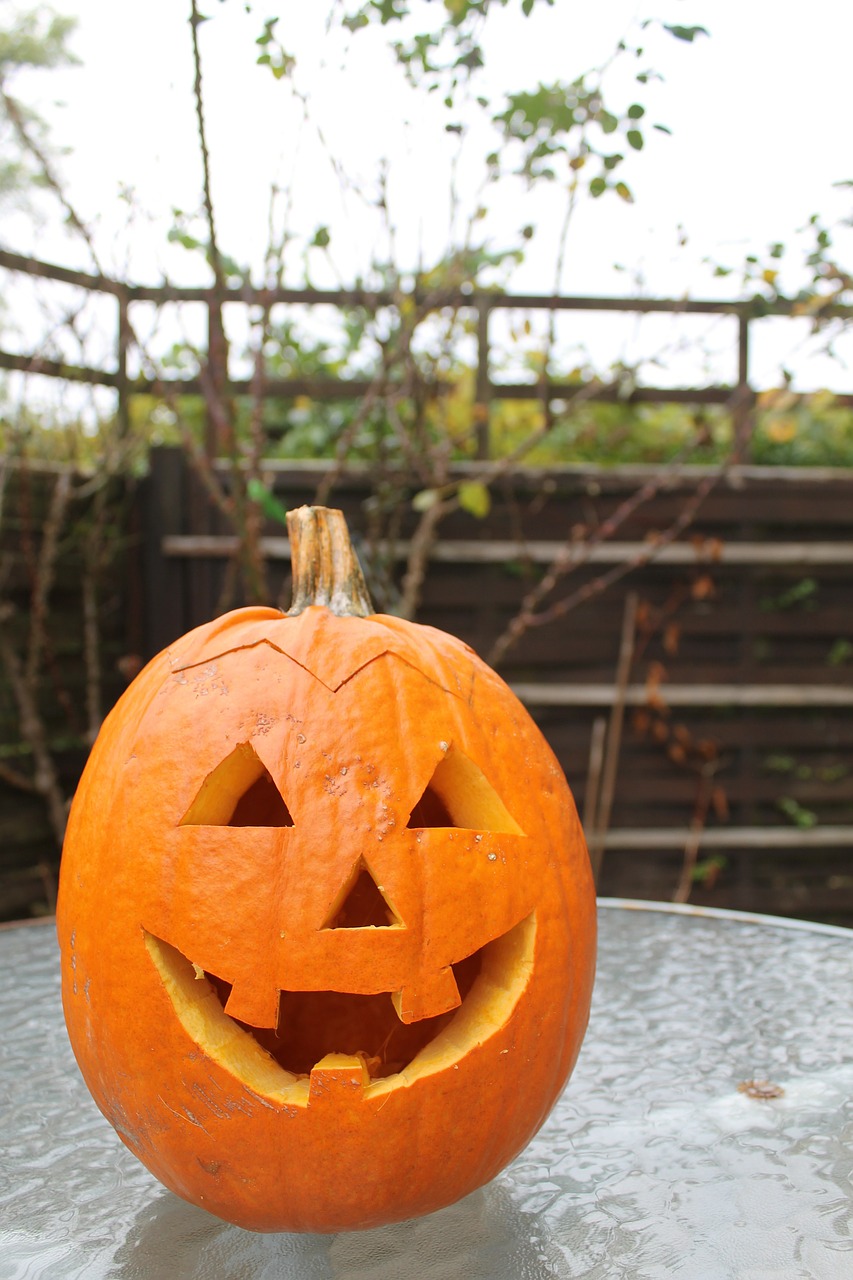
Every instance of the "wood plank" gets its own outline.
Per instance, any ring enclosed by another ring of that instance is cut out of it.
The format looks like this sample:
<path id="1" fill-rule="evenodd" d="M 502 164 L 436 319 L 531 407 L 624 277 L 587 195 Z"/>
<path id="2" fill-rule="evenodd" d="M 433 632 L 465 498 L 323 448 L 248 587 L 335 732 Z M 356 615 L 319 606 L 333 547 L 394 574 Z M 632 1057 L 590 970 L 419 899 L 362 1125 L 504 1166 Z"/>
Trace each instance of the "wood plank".
<path id="1" fill-rule="evenodd" d="M 678 542 L 658 548 L 647 542 L 607 541 L 587 548 L 582 546 L 565 560 L 568 566 L 575 562 L 602 565 L 622 564 L 647 557 L 656 564 L 684 566 L 748 565 L 779 566 L 787 570 L 816 565 L 853 565 L 853 542 L 728 542 L 721 544 L 713 556 L 700 554 L 692 543 Z M 565 547 L 563 543 L 534 541 L 530 542 L 441 540 L 430 550 L 430 559 L 437 563 L 488 565 L 519 561 L 550 565 L 560 556 Z M 162 554 L 168 558 L 229 558 L 238 547 L 237 537 L 225 535 L 173 535 L 165 535 L 161 541 Z M 289 539 L 267 535 L 261 539 L 262 552 L 271 559 L 290 560 Z M 379 553 L 399 561 L 405 560 L 410 552 L 410 543 L 400 542 L 391 547 L 378 547 Z"/>
<path id="2" fill-rule="evenodd" d="M 759 685 L 721 684 L 685 685 L 661 684 L 660 694 L 669 706 L 690 706 L 811 708 L 853 706 L 853 688 L 828 685 Z M 510 682 L 510 686 L 522 702 L 530 706 L 553 706 L 582 707 L 611 705 L 615 694 L 615 685 L 600 683 L 584 685 L 548 684 L 529 682 Z M 634 684 L 628 688 L 626 698 L 628 705 L 643 706 L 648 704 L 647 686 Z"/>
<path id="3" fill-rule="evenodd" d="M 796 316 L 802 312 L 801 304 L 794 299 L 761 299 L 759 305 L 748 299 L 645 298 L 531 293 L 507 293 L 422 290 L 416 288 L 407 296 L 422 302 L 427 300 L 435 306 L 476 307 L 482 300 L 490 309 L 563 310 L 604 312 L 731 315 L 750 320 L 769 315 Z M 0 267 L 74 284 L 86 289 L 107 292 L 123 291 L 135 299 L 161 302 L 212 299 L 214 291 L 209 288 L 173 286 L 135 286 L 115 278 L 73 270 L 4 250 L 0 254 Z M 293 288 L 256 287 L 246 283 L 227 287 L 223 297 L 232 302 L 266 306 L 289 302 L 302 302 L 312 305 L 361 306 L 366 308 L 399 307 L 400 295 L 392 290 Z M 833 303 L 821 308 L 821 316 L 850 318 L 853 308 L 842 303 Z"/>
<path id="4" fill-rule="evenodd" d="M 805 830 L 780 827 L 745 827 L 707 828 L 700 834 L 700 848 L 724 849 L 731 852 L 755 849 L 771 849 L 778 851 L 813 849 L 853 849 L 853 826 L 820 826 Z M 608 831 L 605 848 L 637 851 L 683 849 L 691 835 L 690 828 L 618 828 Z"/>

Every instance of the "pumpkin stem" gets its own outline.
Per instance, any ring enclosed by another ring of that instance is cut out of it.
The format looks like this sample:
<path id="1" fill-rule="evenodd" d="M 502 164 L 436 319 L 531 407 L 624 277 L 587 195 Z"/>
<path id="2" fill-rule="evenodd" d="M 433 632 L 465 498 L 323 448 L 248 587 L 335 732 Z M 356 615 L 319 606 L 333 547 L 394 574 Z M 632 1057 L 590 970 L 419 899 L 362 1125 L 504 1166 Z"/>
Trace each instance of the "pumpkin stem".
<path id="1" fill-rule="evenodd" d="M 292 602 L 287 616 L 296 616 L 312 605 L 322 605 L 338 616 L 365 617 L 375 613 L 356 554 L 352 546 L 343 513 L 339 510 L 316 506 L 303 506 L 287 513 L 287 525 L 291 548 L 292 578 Z"/>

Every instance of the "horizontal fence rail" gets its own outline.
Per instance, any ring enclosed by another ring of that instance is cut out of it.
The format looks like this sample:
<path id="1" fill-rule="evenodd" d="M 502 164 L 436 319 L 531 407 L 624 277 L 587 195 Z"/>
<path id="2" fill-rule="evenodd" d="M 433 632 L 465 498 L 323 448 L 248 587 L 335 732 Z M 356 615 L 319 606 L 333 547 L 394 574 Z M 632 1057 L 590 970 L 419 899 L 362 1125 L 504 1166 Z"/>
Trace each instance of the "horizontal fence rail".
<path id="1" fill-rule="evenodd" d="M 653 543 L 612 541 L 589 547 L 580 542 L 576 551 L 565 555 L 565 544 L 556 542 L 521 542 L 499 541 L 482 543 L 445 539 L 430 547 L 429 559 L 436 562 L 480 564 L 500 564 L 508 561 L 523 560 L 539 564 L 551 564 L 561 555 L 566 563 L 619 564 L 645 557 L 667 565 L 695 565 L 705 563 L 799 567 L 814 565 L 853 565 L 853 543 L 745 543 L 723 544 L 706 554 L 691 543 L 671 543 L 656 549 Z M 161 544 L 164 555 L 174 557 L 205 558 L 229 558 L 237 551 L 238 539 L 232 535 L 196 535 L 165 536 Z M 290 545 L 287 538 L 270 536 L 261 539 L 260 548 L 268 559 L 290 560 Z M 391 545 L 377 544 L 378 555 L 400 561 L 407 560 L 411 543 L 400 541 Z"/>

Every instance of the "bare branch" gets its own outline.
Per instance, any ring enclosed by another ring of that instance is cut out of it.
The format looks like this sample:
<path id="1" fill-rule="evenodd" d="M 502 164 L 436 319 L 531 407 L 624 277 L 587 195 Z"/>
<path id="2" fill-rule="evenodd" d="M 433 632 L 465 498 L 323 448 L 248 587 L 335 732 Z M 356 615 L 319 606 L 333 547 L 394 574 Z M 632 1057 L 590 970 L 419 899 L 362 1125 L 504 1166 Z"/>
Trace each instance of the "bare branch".
<path id="1" fill-rule="evenodd" d="M 680 463 L 655 476 L 622 503 L 596 533 L 579 547 L 574 541 L 568 543 L 543 579 L 525 598 L 518 613 L 498 639 L 489 654 L 488 661 L 495 667 L 528 629 L 549 624 L 610 587 L 636 569 L 653 562 L 664 548 L 676 540 L 694 520 L 706 498 L 742 458 L 751 426 L 744 414 L 740 419 L 731 451 L 719 466 L 699 482 L 690 498 L 686 500 L 672 524 L 648 543 L 648 548 L 629 561 L 620 564 L 539 613 L 535 612 L 536 607 L 561 578 L 588 562 L 592 548 L 610 536 L 629 515 L 658 491 L 665 480 L 678 473 Z M 742 397 L 737 393 L 731 397 L 729 407 L 737 423 Z"/>
<path id="2" fill-rule="evenodd" d="M 43 529 L 41 547 L 36 567 L 30 606 L 30 627 L 27 656 L 24 677 L 28 687 L 34 695 L 46 640 L 46 621 L 48 609 L 48 599 L 54 580 L 59 539 L 72 493 L 71 473 L 64 469 L 57 477 Z"/>
<path id="3" fill-rule="evenodd" d="M 406 570 L 403 580 L 399 612 L 402 617 L 409 619 L 413 618 L 419 604 L 431 549 L 438 537 L 438 528 L 441 521 L 455 504 L 436 501 L 422 515 L 411 541 Z"/>
<path id="4" fill-rule="evenodd" d="M 18 103 L 6 90 L 0 80 L 0 100 L 22 147 L 35 159 L 40 168 L 42 179 L 59 201 L 66 214 L 69 223 L 81 237 L 86 245 L 96 270 L 101 273 L 99 259 L 91 232 L 70 201 L 46 154 L 33 137 Z"/>
<path id="5" fill-rule="evenodd" d="M 203 200 L 209 240 L 209 260 L 218 290 L 224 291 L 226 282 L 224 277 L 223 266 L 217 238 L 214 206 L 212 194 L 210 156 L 207 140 L 203 92 L 202 62 L 198 38 L 198 28 L 206 20 L 200 13 L 196 0 L 191 0 L 191 15 L 189 20 L 192 36 L 194 79 L 193 87 L 199 144 L 203 174 Z"/>
<path id="6" fill-rule="evenodd" d="M 705 828 L 710 806 L 714 776 L 719 767 L 719 762 L 710 761 L 704 766 L 699 775 L 689 837 L 685 846 L 681 871 L 678 884 L 673 895 L 673 902 L 684 903 L 688 901 L 693 884 L 693 878 L 697 863 L 702 834 Z"/>
<path id="7" fill-rule="evenodd" d="M 45 723 L 37 705 L 35 695 L 12 642 L 8 624 L 14 613 L 11 605 L 3 603 L 0 607 L 0 655 L 17 705 L 22 737 L 32 751 L 35 768 L 33 783 L 35 790 L 46 800 L 50 823 L 58 848 L 62 845 L 67 817 L 67 807 L 56 766 L 49 745 Z"/>
<path id="8" fill-rule="evenodd" d="M 16 789 L 32 793 L 37 793 L 36 785 L 30 777 L 22 772 L 11 767 L 0 761 L 0 779 Z"/>

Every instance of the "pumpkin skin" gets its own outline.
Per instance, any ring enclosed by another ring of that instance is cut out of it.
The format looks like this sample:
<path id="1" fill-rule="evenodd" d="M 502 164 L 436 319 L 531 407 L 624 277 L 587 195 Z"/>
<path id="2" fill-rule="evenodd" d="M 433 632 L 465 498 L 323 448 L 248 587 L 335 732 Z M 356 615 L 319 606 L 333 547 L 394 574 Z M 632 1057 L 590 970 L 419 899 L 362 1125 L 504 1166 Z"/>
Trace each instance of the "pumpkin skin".
<path id="1" fill-rule="evenodd" d="M 236 610 L 187 634 L 143 669 L 104 722 L 72 805 L 62 862 L 57 919 L 65 1016 L 72 1047 L 92 1096 L 127 1146 L 171 1191 L 229 1221 L 256 1231 L 333 1231 L 372 1227 L 439 1209 L 489 1181 L 524 1147 L 548 1114 L 574 1066 L 587 1023 L 594 969 L 595 899 L 584 840 L 570 793 L 551 750 L 511 690 L 468 647 L 440 631 L 383 615 L 349 616 L 313 584 L 295 617 L 259 607 Z"/>

